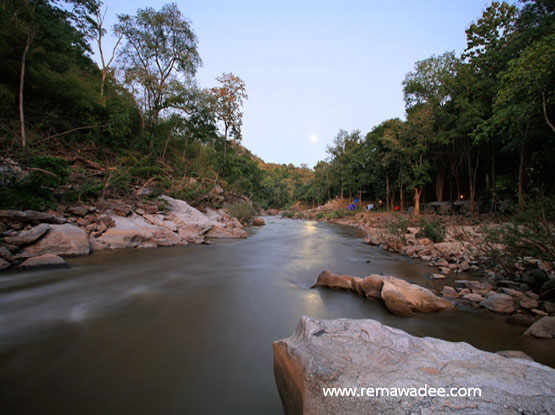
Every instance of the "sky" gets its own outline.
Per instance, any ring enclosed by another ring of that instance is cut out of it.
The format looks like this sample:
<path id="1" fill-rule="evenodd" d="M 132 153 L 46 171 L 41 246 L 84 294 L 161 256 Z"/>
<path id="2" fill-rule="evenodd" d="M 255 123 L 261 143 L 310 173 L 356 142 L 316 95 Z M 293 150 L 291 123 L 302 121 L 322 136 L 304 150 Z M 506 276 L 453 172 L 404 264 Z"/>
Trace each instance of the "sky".
<path id="1" fill-rule="evenodd" d="M 197 79 L 203 88 L 217 85 L 215 78 L 223 73 L 231 72 L 245 81 L 249 99 L 245 102 L 243 124 L 243 145 L 267 162 L 310 166 L 327 157 L 326 148 L 341 129 L 350 131 L 358 128 L 364 134 L 385 120 L 405 115 L 401 82 L 417 61 L 449 51 L 462 52 L 466 45 L 465 29 L 479 18 L 490 2 L 485 0 L 318 0 L 275 0 L 177 0 L 177 4 L 199 39 L 198 50 L 204 65 L 198 70 Z M 138 9 L 149 7 L 159 9 L 169 1 L 149 0 L 103 0 L 107 11 L 105 27 L 110 27 L 116 22 L 118 14 L 135 14 Z M 107 39 L 105 49 L 109 48 L 113 40 Z"/>

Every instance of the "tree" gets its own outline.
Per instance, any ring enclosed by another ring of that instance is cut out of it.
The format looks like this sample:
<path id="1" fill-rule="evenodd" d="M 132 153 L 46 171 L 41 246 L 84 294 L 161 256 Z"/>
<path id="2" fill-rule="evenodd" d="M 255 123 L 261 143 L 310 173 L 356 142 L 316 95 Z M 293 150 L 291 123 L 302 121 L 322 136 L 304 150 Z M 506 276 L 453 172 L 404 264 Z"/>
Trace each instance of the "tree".
<path id="1" fill-rule="evenodd" d="M 240 78 L 230 73 L 225 73 L 215 79 L 222 85 L 211 89 L 214 96 L 216 104 L 216 114 L 218 119 L 223 123 L 224 129 L 224 162 L 225 164 L 227 153 L 227 146 L 228 136 L 232 136 L 235 140 L 240 141 L 242 138 L 242 130 L 241 132 L 243 114 L 241 110 L 243 105 L 243 100 L 248 99 L 245 82 Z"/>
<path id="2" fill-rule="evenodd" d="M 499 126 L 506 131 L 506 141 L 510 147 L 515 147 L 519 149 L 519 180 L 518 193 L 519 207 L 523 208 L 523 196 L 526 185 L 525 168 L 526 170 L 528 148 L 531 130 L 535 122 L 535 118 L 541 115 L 550 129 L 552 134 L 555 134 L 555 127 L 550 117 L 548 107 L 552 106 L 555 95 L 555 34 L 551 34 L 535 42 L 526 48 L 519 57 L 510 61 L 507 70 L 502 73 L 501 84 L 494 106 L 495 111 L 494 118 Z"/>
<path id="3" fill-rule="evenodd" d="M 434 159 L 440 159 L 445 157 L 448 151 L 448 135 L 445 130 L 447 126 L 444 119 L 445 107 L 452 99 L 452 80 L 455 76 L 458 61 L 453 52 L 447 52 L 439 56 L 435 56 L 416 62 L 414 71 L 407 74 L 403 83 L 404 96 L 407 108 L 412 108 L 418 105 L 426 104 L 431 112 L 432 122 L 432 135 L 429 140 L 431 149 L 430 156 Z M 443 195 L 445 170 L 441 161 L 436 167 L 436 196 L 439 201 L 443 201 Z"/>
<path id="4" fill-rule="evenodd" d="M 511 57 L 516 52 L 511 44 L 517 19 L 518 8 L 503 2 L 494 1 L 483 13 L 481 17 L 466 30 L 467 40 L 467 47 L 462 57 L 463 61 L 468 64 L 470 68 L 474 73 L 476 84 L 472 92 L 465 95 L 481 102 L 477 104 L 469 104 L 475 109 L 480 107 L 481 113 L 475 113 L 475 127 L 472 131 L 478 131 L 477 135 L 470 134 L 472 139 L 489 143 L 491 148 L 491 206 L 495 208 L 496 178 L 496 150 L 502 140 L 497 129 L 490 125 L 494 101 L 497 94 L 498 84 L 497 80 L 499 73 L 503 71 Z"/>
<path id="5" fill-rule="evenodd" d="M 88 48 L 84 39 L 89 29 L 87 23 L 88 14 L 93 13 L 97 10 L 98 4 L 96 0 L 69 0 L 66 7 L 59 6 L 55 0 L 37 0 L 33 1 L 1 0 L 0 5 L 1 16 L 0 22 L 10 37 L 9 42 L 16 42 L 15 47 L 21 46 L 19 65 L 19 75 L 17 99 L 18 103 L 20 138 L 24 153 L 27 147 L 27 142 L 24 103 L 24 92 L 28 58 L 34 42 L 37 37 L 44 39 L 47 32 L 56 32 L 58 39 L 61 43 L 65 42 L 65 47 L 70 41 L 75 49 L 87 50 Z"/>
<path id="6" fill-rule="evenodd" d="M 103 96 L 104 94 L 104 88 L 107 75 L 112 64 L 115 58 L 117 49 L 124 35 L 120 32 L 116 32 L 117 40 L 112 50 L 111 56 L 107 62 L 104 56 L 103 45 L 103 38 L 106 33 L 106 31 L 103 26 L 105 17 L 107 10 L 103 13 L 101 11 L 99 7 L 95 13 L 95 19 L 96 19 L 94 28 L 96 32 L 96 39 L 97 45 L 101 60 L 102 67 L 101 70 L 102 74 L 101 78 L 101 82 L 100 95 Z"/>
<path id="7" fill-rule="evenodd" d="M 428 158 L 429 154 L 430 138 L 433 134 L 433 126 L 432 107 L 427 104 L 412 107 L 408 112 L 407 117 L 407 128 L 406 133 L 402 136 L 402 143 L 401 147 L 404 151 L 404 157 L 408 164 L 407 179 L 408 185 L 414 189 L 414 215 L 419 217 L 420 211 L 420 199 L 424 186 L 431 181 L 429 173 L 431 167 Z"/>
<path id="8" fill-rule="evenodd" d="M 175 3 L 164 5 L 159 12 L 151 8 L 139 9 L 136 16 L 118 15 L 119 23 L 115 25 L 114 32 L 123 34 L 125 41 L 119 55 L 125 67 L 125 82 L 133 92 L 139 95 L 139 100 L 148 118 L 155 126 L 158 122 L 160 113 L 164 110 L 170 108 L 170 98 L 180 83 L 189 81 L 194 75 L 201 61 L 197 51 L 197 38 L 190 26 L 190 22 L 184 18 Z"/>

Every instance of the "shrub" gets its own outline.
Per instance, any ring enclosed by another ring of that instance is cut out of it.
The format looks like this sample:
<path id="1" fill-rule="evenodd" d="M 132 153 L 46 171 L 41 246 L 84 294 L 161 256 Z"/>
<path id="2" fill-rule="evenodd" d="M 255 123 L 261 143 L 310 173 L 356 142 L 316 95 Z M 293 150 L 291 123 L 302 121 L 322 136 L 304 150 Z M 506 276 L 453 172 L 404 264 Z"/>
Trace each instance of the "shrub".
<path id="1" fill-rule="evenodd" d="M 229 206 L 228 210 L 231 215 L 237 219 L 242 223 L 247 223 L 251 221 L 254 217 L 256 213 L 255 209 L 251 204 L 246 202 L 240 203 L 235 203 Z"/>
<path id="2" fill-rule="evenodd" d="M 432 242 L 436 243 L 443 242 L 445 238 L 446 232 L 446 227 L 442 224 L 440 219 L 433 220 L 427 221 L 423 216 L 420 220 L 420 231 L 417 235 L 417 237 L 424 237 L 429 238 Z"/>
<path id="3" fill-rule="evenodd" d="M 496 226 L 482 226 L 481 230 L 485 236 L 481 244 L 478 248 L 479 252 L 484 255 L 501 268 L 507 277 L 513 276 L 516 272 L 515 264 L 524 257 L 529 256 L 551 262 L 555 261 L 555 197 L 536 196 L 536 198 L 527 200 L 524 209 L 512 217 L 510 222 Z"/>

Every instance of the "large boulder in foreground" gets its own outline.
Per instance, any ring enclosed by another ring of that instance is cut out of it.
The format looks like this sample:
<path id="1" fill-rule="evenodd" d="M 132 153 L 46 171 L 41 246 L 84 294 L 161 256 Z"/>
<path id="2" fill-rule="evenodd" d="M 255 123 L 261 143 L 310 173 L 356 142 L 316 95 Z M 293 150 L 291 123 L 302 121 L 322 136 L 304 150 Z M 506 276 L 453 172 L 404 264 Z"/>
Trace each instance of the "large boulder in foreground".
<path id="1" fill-rule="evenodd" d="M 90 253 L 90 247 L 88 235 L 84 230 L 72 224 L 67 223 L 65 224 L 51 224 L 47 225 L 49 230 L 38 242 L 23 249 L 20 255 L 21 258 L 26 258 L 49 254 L 64 256 L 87 255 Z"/>
<path id="2" fill-rule="evenodd" d="M 325 270 L 318 277 L 315 287 L 320 286 L 350 290 L 355 292 L 359 295 L 383 300 L 388 311 L 396 315 L 404 316 L 408 316 L 412 315 L 416 312 L 434 312 L 449 309 L 454 309 L 455 305 L 449 301 L 437 296 L 431 290 L 392 276 L 384 276 L 375 274 L 362 278 L 345 275 L 337 275 Z"/>
<path id="3" fill-rule="evenodd" d="M 550 413 L 555 406 L 555 370 L 532 361 L 504 357 L 494 353 L 481 351 L 465 343 L 454 343 L 428 337 L 419 338 L 372 320 L 318 320 L 303 316 L 292 337 L 273 342 L 275 378 L 286 415 L 389 414 L 494 414 Z M 481 388 L 481 397 L 451 397 L 409 396 L 425 387 L 446 388 L 448 394 L 452 388 Z M 368 388 L 397 388 L 408 388 L 409 397 L 381 396 L 367 397 Z M 355 388 L 356 393 L 364 395 L 352 397 L 324 396 L 323 388 Z"/>

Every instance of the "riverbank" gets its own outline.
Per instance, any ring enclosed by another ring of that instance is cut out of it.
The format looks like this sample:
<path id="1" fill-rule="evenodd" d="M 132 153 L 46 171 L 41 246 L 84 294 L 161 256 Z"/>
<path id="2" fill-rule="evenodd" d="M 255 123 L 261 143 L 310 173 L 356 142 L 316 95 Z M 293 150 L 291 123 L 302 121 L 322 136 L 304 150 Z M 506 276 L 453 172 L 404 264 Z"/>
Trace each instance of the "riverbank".
<path id="1" fill-rule="evenodd" d="M 340 201 L 333 201 L 325 205 L 306 210 L 299 210 L 293 214 L 285 212 L 289 216 L 351 226 L 364 232 L 364 242 L 377 247 L 381 250 L 392 252 L 423 261 L 426 265 L 437 268 L 437 272 L 430 273 L 429 278 L 439 283 L 446 281 L 436 293 L 459 304 L 504 315 L 510 324 L 529 328 L 529 334 L 550 339 L 555 336 L 555 275 L 554 264 L 531 257 L 516 259 L 514 264 L 515 274 L 507 276 L 485 252 L 486 227 L 501 226 L 501 220 L 494 221 L 491 217 L 427 215 L 419 222 L 403 214 L 382 212 L 350 212 L 343 210 Z M 434 224 L 432 231 L 441 232 L 441 239 L 434 241 L 426 233 L 422 225 Z M 546 330 L 533 330 L 532 326 L 544 317 L 548 317 L 538 327 L 550 327 Z M 456 278 L 459 273 L 462 277 Z"/>
<path id="2" fill-rule="evenodd" d="M 56 211 L 51 210 L 47 212 L 30 211 L 0 210 L 0 224 L 2 232 L 0 238 L 0 270 L 16 266 L 23 269 L 66 265 L 63 257 L 89 254 L 96 251 L 126 248 L 149 248 L 209 243 L 210 239 L 246 238 L 247 234 L 242 223 L 222 208 L 218 209 L 206 208 L 202 211 L 189 205 L 185 201 L 162 195 L 158 200 L 123 201 L 119 200 L 101 200 L 92 205 L 77 205 L 61 207 Z"/>

